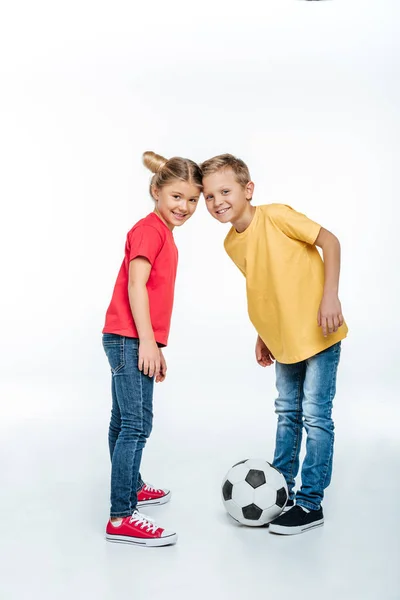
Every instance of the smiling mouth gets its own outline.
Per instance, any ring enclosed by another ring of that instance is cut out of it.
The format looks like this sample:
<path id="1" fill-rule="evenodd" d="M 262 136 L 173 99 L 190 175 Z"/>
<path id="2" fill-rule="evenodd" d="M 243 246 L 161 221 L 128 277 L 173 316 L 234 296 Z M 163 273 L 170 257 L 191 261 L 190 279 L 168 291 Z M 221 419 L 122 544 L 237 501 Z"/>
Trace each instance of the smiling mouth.
<path id="1" fill-rule="evenodd" d="M 171 211 L 174 216 L 178 219 L 180 220 L 184 219 L 187 215 L 187 212 L 186 214 L 178 213 L 177 213 L 173 211 Z"/>
<path id="2" fill-rule="evenodd" d="M 225 214 L 230 208 L 231 207 L 226 207 L 228 208 L 219 209 L 221 210 L 216 211 L 216 214 L 221 215 Z"/>

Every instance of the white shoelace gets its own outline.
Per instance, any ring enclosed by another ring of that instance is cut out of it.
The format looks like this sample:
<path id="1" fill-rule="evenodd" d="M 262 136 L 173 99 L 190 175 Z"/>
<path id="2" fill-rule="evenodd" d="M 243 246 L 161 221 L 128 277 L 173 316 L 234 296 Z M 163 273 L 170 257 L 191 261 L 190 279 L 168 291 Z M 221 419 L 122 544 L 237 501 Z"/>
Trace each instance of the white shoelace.
<path id="1" fill-rule="evenodd" d="M 141 529 L 146 529 L 148 533 L 155 533 L 159 527 L 154 521 L 154 520 L 144 515 L 135 510 L 131 517 L 129 522 L 141 527 Z"/>
<path id="2" fill-rule="evenodd" d="M 144 487 L 144 491 L 153 492 L 159 492 L 163 491 L 161 489 L 157 489 L 152 486 L 149 484 L 145 484 Z"/>

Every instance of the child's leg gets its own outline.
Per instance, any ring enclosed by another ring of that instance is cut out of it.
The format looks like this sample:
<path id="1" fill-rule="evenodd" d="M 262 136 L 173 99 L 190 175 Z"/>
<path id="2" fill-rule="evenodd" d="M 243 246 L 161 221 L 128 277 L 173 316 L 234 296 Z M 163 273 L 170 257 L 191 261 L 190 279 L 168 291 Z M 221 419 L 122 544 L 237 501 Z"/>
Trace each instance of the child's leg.
<path id="1" fill-rule="evenodd" d="M 108 439 L 109 445 L 109 451 L 111 462 L 112 459 L 116 442 L 121 429 L 121 416 L 117 400 L 116 392 L 115 387 L 115 380 L 112 376 L 112 406 L 111 417 L 109 427 Z"/>
<path id="2" fill-rule="evenodd" d="M 302 410 L 303 388 L 305 373 L 305 361 L 289 365 L 276 362 L 276 385 L 279 395 L 275 402 L 275 411 L 278 415 L 275 452 L 273 465 L 282 472 L 287 482 L 290 499 L 294 497 L 293 490 L 299 467 L 299 458 L 302 436 Z"/>
<path id="3" fill-rule="evenodd" d="M 152 400 L 154 380 L 142 374 L 138 368 L 138 340 L 116 336 L 107 335 L 104 346 L 112 371 L 115 399 L 120 414 L 121 426 L 112 454 L 111 495 L 111 517 L 123 517 L 130 516 L 136 507 L 131 502 L 133 483 L 137 484 L 141 454 L 146 440 L 151 430 Z"/>
<path id="4" fill-rule="evenodd" d="M 138 492 L 142 489 L 145 484 L 144 480 L 142 478 L 141 473 L 139 473 L 137 482 L 136 491 Z"/>
<path id="5" fill-rule="evenodd" d="M 121 417 L 116 396 L 115 385 L 115 379 L 112 377 L 112 407 L 108 438 L 109 444 L 109 451 L 111 462 L 117 439 L 121 429 Z M 142 455 L 142 451 L 138 451 L 135 456 L 136 456 L 133 470 L 133 486 L 135 489 L 135 475 L 140 467 Z M 137 493 L 144 486 L 144 482 L 139 472 L 137 479 L 137 483 L 136 487 Z M 133 497 L 131 497 L 131 501 L 132 505 L 135 505 L 137 500 Z"/>
<path id="6" fill-rule="evenodd" d="M 137 503 L 137 494 L 144 484 L 140 474 L 140 466 L 142 458 L 142 454 L 147 440 L 152 430 L 153 418 L 152 406 L 153 394 L 153 385 L 154 379 L 151 379 L 152 385 L 147 385 L 143 387 L 143 403 L 142 424 L 143 422 L 142 432 L 138 440 L 133 469 L 131 496 L 131 503 L 132 507 L 136 507 Z"/>
<path id="7" fill-rule="evenodd" d="M 334 424 L 331 417 L 332 405 L 336 390 L 336 378 L 341 348 L 340 342 L 306 361 L 307 366 L 304 384 L 303 412 L 304 418 L 304 425 L 307 432 L 306 453 L 302 468 L 302 486 L 296 496 L 296 503 L 310 510 L 319 510 L 324 494 L 324 490 L 329 484 L 331 479 L 334 438 Z"/>

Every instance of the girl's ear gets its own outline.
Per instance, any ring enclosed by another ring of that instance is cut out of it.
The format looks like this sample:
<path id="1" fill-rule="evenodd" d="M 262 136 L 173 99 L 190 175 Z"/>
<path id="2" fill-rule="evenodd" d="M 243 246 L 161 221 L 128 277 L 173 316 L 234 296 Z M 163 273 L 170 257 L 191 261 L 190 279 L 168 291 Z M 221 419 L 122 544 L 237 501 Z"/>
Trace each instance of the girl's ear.
<path id="1" fill-rule="evenodd" d="M 159 188 L 158 188 L 155 186 L 151 186 L 151 193 L 154 200 L 157 201 L 159 200 Z"/>
<path id="2" fill-rule="evenodd" d="M 252 199 L 254 192 L 254 187 L 255 187 L 254 183 L 250 181 L 246 186 L 245 190 L 246 194 L 246 198 L 248 201 L 252 200 Z"/>

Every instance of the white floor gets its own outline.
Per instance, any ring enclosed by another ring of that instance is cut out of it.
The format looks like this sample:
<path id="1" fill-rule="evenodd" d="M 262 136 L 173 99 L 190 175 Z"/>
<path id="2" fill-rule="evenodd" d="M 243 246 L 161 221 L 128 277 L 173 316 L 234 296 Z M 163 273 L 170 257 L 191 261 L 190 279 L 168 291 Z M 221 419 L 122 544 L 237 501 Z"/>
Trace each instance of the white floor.
<path id="1" fill-rule="evenodd" d="M 265 397 L 236 388 L 236 401 L 223 395 L 223 386 L 213 386 L 213 397 L 204 395 L 201 381 L 188 398 L 188 411 L 179 422 L 176 400 L 171 391 L 181 392 L 178 382 L 171 382 L 168 395 L 158 396 L 154 432 L 146 450 L 142 474 L 154 485 L 171 487 L 174 496 L 170 505 L 146 510 L 164 526 L 179 531 L 178 545 L 160 549 L 147 549 L 107 543 L 103 536 L 107 518 L 109 465 L 106 444 L 108 409 L 108 384 L 103 380 L 59 384 L 34 381 L 1 387 L 2 406 L 9 406 L 0 426 L 2 482 L 0 500 L 1 511 L 0 600 L 86 599 L 107 600 L 122 598 L 147 599 L 155 596 L 173 600 L 209 598 L 232 599 L 262 598 L 301 599 L 400 600 L 399 487 L 400 448 L 398 438 L 399 411 L 394 390 L 383 393 L 366 388 L 362 390 L 341 389 L 336 408 L 336 455 L 334 477 L 324 503 L 326 526 L 309 533 L 289 538 L 270 535 L 268 530 L 235 526 L 225 515 L 220 499 L 220 482 L 232 463 L 249 456 L 271 458 L 275 420 L 269 388 Z"/>

